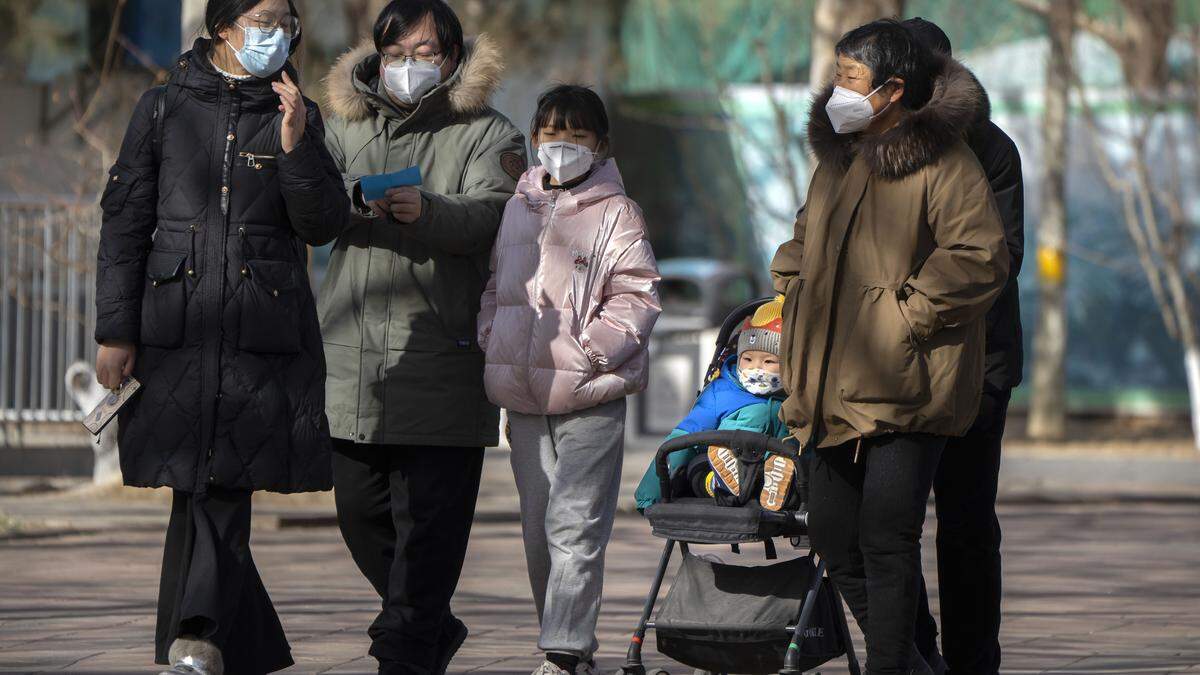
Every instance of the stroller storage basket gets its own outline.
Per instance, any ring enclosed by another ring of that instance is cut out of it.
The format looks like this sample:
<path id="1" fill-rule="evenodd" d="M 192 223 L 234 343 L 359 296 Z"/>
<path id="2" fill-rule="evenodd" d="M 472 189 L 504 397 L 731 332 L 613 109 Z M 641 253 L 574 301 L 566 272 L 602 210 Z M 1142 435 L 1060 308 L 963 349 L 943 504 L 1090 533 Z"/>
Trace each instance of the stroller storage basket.
<path id="1" fill-rule="evenodd" d="M 765 566 L 739 566 L 710 561 L 685 552 L 681 566 L 656 618 L 655 625 L 658 652 L 687 665 L 712 672 L 775 673 L 781 670 L 800 608 L 818 573 L 811 558 L 807 556 Z M 799 667 L 805 671 L 846 653 L 833 609 L 830 588 L 822 587 L 804 636 L 798 644 L 800 652 Z"/>

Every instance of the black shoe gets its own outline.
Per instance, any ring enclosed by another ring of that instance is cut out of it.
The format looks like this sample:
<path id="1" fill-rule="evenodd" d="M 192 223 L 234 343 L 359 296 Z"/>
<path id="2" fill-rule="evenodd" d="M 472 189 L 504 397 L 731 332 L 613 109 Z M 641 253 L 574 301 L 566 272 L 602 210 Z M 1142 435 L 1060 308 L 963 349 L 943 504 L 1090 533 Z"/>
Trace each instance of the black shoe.
<path id="1" fill-rule="evenodd" d="M 444 675 L 453 657 L 465 641 L 469 632 L 465 624 L 456 617 L 451 616 L 444 627 L 438 645 L 440 657 L 436 665 L 435 674 Z"/>

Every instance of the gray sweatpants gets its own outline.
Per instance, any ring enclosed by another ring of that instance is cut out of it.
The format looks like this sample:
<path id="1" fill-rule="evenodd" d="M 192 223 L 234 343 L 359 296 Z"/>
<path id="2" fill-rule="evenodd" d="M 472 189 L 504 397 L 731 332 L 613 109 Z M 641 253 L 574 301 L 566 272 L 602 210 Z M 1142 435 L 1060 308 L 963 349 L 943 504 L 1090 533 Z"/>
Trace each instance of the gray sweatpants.
<path id="1" fill-rule="evenodd" d="M 541 651 L 573 654 L 587 661 L 598 648 L 595 630 L 600 609 L 605 550 L 611 534 L 619 492 L 623 453 L 626 400 L 622 399 L 570 414 L 542 416 L 509 412 L 511 462 L 520 499 L 522 529 L 529 577 L 541 627 L 538 646 Z"/>

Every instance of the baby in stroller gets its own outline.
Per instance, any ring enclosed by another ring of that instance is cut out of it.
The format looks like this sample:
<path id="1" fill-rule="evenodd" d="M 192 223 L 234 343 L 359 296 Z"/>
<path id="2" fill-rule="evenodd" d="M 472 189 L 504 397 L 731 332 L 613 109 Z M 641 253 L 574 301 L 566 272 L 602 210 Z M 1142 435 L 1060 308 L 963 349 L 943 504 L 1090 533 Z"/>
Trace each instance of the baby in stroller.
<path id="1" fill-rule="evenodd" d="M 779 296 L 762 305 L 742 323 L 738 334 L 736 352 L 729 355 L 710 379 L 689 413 L 668 436 L 667 440 L 696 432 L 718 430 L 742 430 L 783 438 L 789 433 L 778 415 L 783 398 L 780 356 L 783 296 Z M 741 506 L 757 495 L 761 506 L 772 511 L 793 507 L 800 497 L 791 488 L 796 468 L 790 459 L 776 455 L 766 459 L 759 474 L 741 464 L 729 449 L 713 446 L 706 449 L 696 447 L 678 451 L 668 456 L 672 495 L 676 497 L 711 497 L 722 505 Z M 636 488 L 635 497 L 638 510 L 642 511 L 661 500 L 661 489 L 653 461 Z"/>

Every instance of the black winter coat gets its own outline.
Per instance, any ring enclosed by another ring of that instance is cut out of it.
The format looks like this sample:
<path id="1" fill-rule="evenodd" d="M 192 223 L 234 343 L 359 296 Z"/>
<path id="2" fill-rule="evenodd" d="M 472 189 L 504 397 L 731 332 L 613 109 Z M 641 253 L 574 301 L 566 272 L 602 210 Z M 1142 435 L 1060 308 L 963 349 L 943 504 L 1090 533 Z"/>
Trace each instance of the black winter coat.
<path id="1" fill-rule="evenodd" d="M 1024 253 L 1023 186 L 1021 160 L 1015 144 L 1007 134 L 986 117 L 990 111 L 985 103 L 984 117 L 976 124 L 968 138 L 968 143 L 982 166 L 989 182 L 1004 226 L 1007 246 L 1010 256 L 1010 266 L 1007 284 L 986 316 L 985 393 L 1004 393 L 1018 386 L 1022 380 L 1024 353 L 1019 297 L 1018 278 Z"/>
<path id="2" fill-rule="evenodd" d="M 159 89 L 148 91 L 137 104 L 101 202 L 103 218 L 98 259 L 96 340 L 130 341 L 139 345 L 134 374 L 144 388 L 120 413 L 118 439 L 125 484 L 203 492 L 207 486 L 285 492 L 323 490 L 331 488 L 330 443 L 324 405 L 325 366 L 314 302 L 307 277 L 304 245 L 330 242 L 347 224 L 350 206 L 341 177 L 325 148 L 320 112 L 315 103 L 306 100 L 308 123 L 303 140 L 287 155 L 281 149 L 279 99 L 265 79 L 234 81 L 223 78 L 208 61 L 208 40 L 201 40 L 178 60 L 165 91 L 162 142 L 158 148 L 154 112 Z"/>

